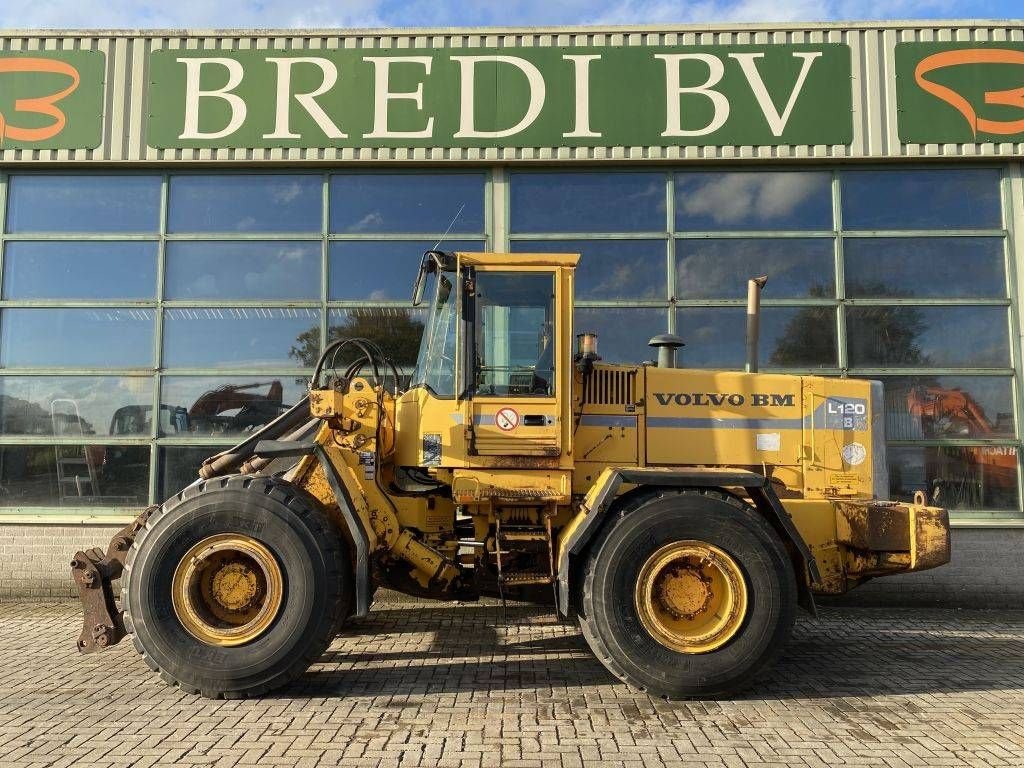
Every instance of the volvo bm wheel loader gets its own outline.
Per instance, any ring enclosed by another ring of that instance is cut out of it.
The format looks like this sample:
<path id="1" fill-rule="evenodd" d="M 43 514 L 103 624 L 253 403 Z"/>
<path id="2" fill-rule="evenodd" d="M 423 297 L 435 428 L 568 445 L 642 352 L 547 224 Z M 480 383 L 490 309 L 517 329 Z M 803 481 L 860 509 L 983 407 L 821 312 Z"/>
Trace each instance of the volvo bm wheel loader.
<path id="1" fill-rule="evenodd" d="M 574 254 L 425 253 L 414 286 L 414 304 L 428 308 L 418 362 L 407 383 L 374 341 L 345 339 L 326 345 L 304 400 L 235 447 L 206 460 L 196 482 L 142 515 L 115 537 L 106 551 L 77 552 L 72 567 L 86 614 L 79 650 L 98 651 L 131 633 L 136 648 L 167 681 L 209 697 L 255 697 L 292 681 L 320 656 L 349 619 L 366 616 L 378 586 L 440 601 L 549 596 L 562 620 L 577 622 L 595 654 L 614 675 L 638 688 L 666 698 L 726 696 L 744 688 L 780 654 L 799 606 L 813 613 L 815 594 L 840 594 L 873 577 L 937 567 L 949 560 L 948 514 L 919 495 L 912 504 L 888 501 L 880 382 L 760 373 L 708 371 L 674 368 L 675 336 L 655 337 L 659 363 L 613 365 L 600 362 L 593 333 L 572 334 Z M 759 283 L 753 287 L 749 345 L 755 348 Z"/>

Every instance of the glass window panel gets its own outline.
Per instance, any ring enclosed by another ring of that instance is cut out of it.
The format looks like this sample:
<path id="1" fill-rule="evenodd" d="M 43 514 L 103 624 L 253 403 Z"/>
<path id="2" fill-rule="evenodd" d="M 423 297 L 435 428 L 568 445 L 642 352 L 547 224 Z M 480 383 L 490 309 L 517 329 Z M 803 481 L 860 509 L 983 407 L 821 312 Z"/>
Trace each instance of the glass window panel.
<path id="1" fill-rule="evenodd" d="M 0 445 L 0 483 L 5 491 L 0 496 L 0 507 L 104 507 L 117 506 L 140 507 L 148 503 L 150 448 L 146 445 Z"/>
<path id="2" fill-rule="evenodd" d="M 484 173 L 418 174 L 376 174 L 341 174 L 330 177 L 330 213 L 331 231 L 337 233 L 444 233 L 451 226 L 450 233 L 484 233 L 484 203 L 485 177 Z"/>
<path id="3" fill-rule="evenodd" d="M 512 251 L 527 253 L 578 253 L 581 257 L 575 273 L 575 295 L 577 300 L 664 300 L 668 297 L 666 243 L 662 240 L 546 240 L 542 241 L 511 241 Z"/>
<path id="4" fill-rule="evenodd" d="M 354 241 L 334 241 L 330 245 L 329 297 L 336 300 L 410 300 L 414 281 L 423 253 L 433 248 L 436 241 Z M 481 251 L 485 245 L 480 241 L 445 240 L 439 247 L 445 251 Z"/>
<path id="5" fill-rule="evenodd" d="M 884 377 L 887 436 L 889 440 L 1008 438 L 1015 436 L 1012 378 L 988 376 L 921 376 Z"/>
<path id="6" fill-rule="evenodd" d="M 654 336 L 666 333 L 668 327 L 666 310 L 662 309 L 592 308 L 576 307 L 574 314 L 574 336 L 586 332 L 596 332 L 598 336 L 598 353 L 604 361 L 612 363 L 636 363 L 657 358 L 657 352 L 646 344 Z"/>
<path id="7" fill-rule="evenodd" d="M 41 309 L 16 308 L 3 310 L 0 314 L 0 367 L 51 367 L 80 368 L 150 367 L 153 363 L 154 310 L 134 308 L 103 308 Z"/>
<path id="8" fill-rule="evenodd" d="M 722 239 L 676 240 L 677 297 L 683 299 L 746 298 L 748 278 L 767 274 L 769 279 L 764 291 L 765 298 L 775 299 L 815 297 L 835 298 L 835 270 L 834 241 L 830 238 L 742 239 Z"/>
<path id="9" fill-rule="evenodd" d="M 159 451 L 160 459 L 157 481 L 157 500 L 164 500 L 188 486 L 198 478 L 198 471 L 204 460 L 224 450 L 226 445 L 212 445 L 210 446 L 173 446 L 161 447 Z"/>
<path id="10" fill-rule="evenodd" d="M 829 230 L 833 228 L 832 211 L 831 173 L 825 172 L 712 171 L 678 173 L 675 177 L 676 230 L 696 231 L 779 230 Z"/>
<path id="11" fill-rule="evenodd" d="M 320 347 L 320 310 L 296 308 L 184 308 L 164 310 L 163 364 L 167 367 L 215 368 L 305 366 L 311 355 L 315 363 Z"/>
<path id="12" fill-rule="evenodd" d="M 160 426 L 161 436 L 226 436 L 250 432 L 274 419 L 305 396 L 309 380 L 305 377 L 285 376 L 240 377 L 206 376 L 164 376 L 161 381 L 162 416 Z"/>
<path id="13" fill-rule="evenodd" d="M 849 362 L 852 367 L 1008 367 L 1010 363 L 1006 308 L 983 306 L 924 307 L 920 306 L 850 306 L 846 310 Z"/>
<path id="14" fill-rule="evenodd" d="M 307 241 L 246 241 L 240 242 L 204 241 L 200 242 L 171 242 L 167 244 L 165 287 L 165 297 L 169 299 L 215 299 L 220 300 L 243 299 L 319 299 L 320 293 L 321 242 Z"/>
<path id="15" fill-rule="evenodd" d="M 377 343 L 398 367 L 411 369 L 415 366 L 426 319 L 426 310 L 417 308 L 393 307 L 356 307 L 352 308 L 332 308 L 329 312 L 328 342 L 343 338 L 367 338 Z M 349 354 L 344 353 L 335 360 L 335 367 L 339 370 L 356 359 L 354 351 Z M 303 363 L 311 367 L 316 364 L 316 357 L 311 355 Z"/>
<path id="16" fill-rule="evenodd" d="M 973 509 L 1017 511 L 1019 507 L 1019 497 L 1017 467 L 1018 460 L 1016 447 L 1008 446 L 946 447 L 899 447 L 888 447 L 887 455 L 889 470 L 891 495 L 894 500 L 911 501 L 916 490 L 924 491 L 932 503 L 951 509 Z"/>
<path id="17" fill-rule="evenodd" d="M 666 232 L 665 175 L 657 172 L 626 172 L 600 173 L 582 172 L 578 173 L 515 173 L 511 175 L 510 192 L 511 230 L 515 232 Z"/>
<path id="18" fill-rule="evenodd" d="M 0 433 L 11 435 L 56 435 L 60 436 L 111 435 L 147 436 L 151 434 L 150 425 L 153 397 L 153 380 L 147 377 L 33 376 L 0 376 Z"/>
<path id="19" fill-rule="evenodd" d="M 846 287 L 846 295 L 850 297 L 1005 297 L 1007 294 L 1002 237 L 915 237 L 910 238 L 845 238 L 843 245 Z"/>
<path id="20" fill-rule="evenodd" d="M 3 276 L 3 298 L 11 300 L 44 299 L 120 300 L 149 299 L 155 298 L 157 242 L 53 242 L 15 241 L 6 243 L 4 253 Z"/>
<path id="21" fill-rule="evenodd" d="M 14 175 L 8 181 L 7 231 L 13 233 L 38 232 L 155 232 L 159 229 L 159 213 L 162 181 L 160 176 L 82 174 L 78 175 Z"/>
<path id="22" fill-rule="evenodd" d="M 169 221 L 168 226 L 170 232 L 298 232 L 319 233 L 322 229 L 322 177 L 316 175 L 227 174 L 223 175 L 191 175 L 173 176 L 170 181 Z"/>
<path id="23" fill-rule="evenodd" d="M 844 229 L 966 229 L 1001 228 L 1000 173 L 998 169 L 954 169 L 878 170 L 850 170 L 840 172 Z"/>
<path id="24" fill-rule="evenodd" d="M 827 368 L 837 366 L 835 307 L 827 306 L 802 307 L 763 307 L 760 327 L 759 362 L 763 368 Z M 743 367 L 745 360 L 746 311 L 744 307 L 682 308 L 677 311 L 677 332 L 687 344 L 679 353 L 680 365 L 684 367 L 737 369 Z"/>

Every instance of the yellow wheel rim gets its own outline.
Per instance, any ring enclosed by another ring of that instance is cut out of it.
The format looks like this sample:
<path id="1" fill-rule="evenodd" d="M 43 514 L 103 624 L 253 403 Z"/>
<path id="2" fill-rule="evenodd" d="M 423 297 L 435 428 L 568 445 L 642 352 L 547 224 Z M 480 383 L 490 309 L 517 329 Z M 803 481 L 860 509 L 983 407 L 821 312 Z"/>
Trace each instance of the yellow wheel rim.
<path id="1" fill-rule="evenodd" d="M 747 611 L 748 599 L 747 587 L 742 572 L 734 559 L 718 547 L 700 541 L 684 540 L 663 546 L 651 555 L 641 568 L 635 591 L 635 602 L 638 615 L 645 629 L 660 644 L 676 652 L 692 654 L 706 653 L 721 648 L 731 640 L 741 627 Z"/>
<path id="2" fill-rule="evenodd" d="M 283 599 L 283 575 L 277 560 L 265 545 L 253 538 L 239 534 L 219 534 L 204 539 L 191 548 L 182 558 L 175 570 L 172 581 L 172 603 L 176 616 L 187 631 L 203 643 L 216 646 L 236 646 L 251 642 L 264 633 L 278 615 Z"/>

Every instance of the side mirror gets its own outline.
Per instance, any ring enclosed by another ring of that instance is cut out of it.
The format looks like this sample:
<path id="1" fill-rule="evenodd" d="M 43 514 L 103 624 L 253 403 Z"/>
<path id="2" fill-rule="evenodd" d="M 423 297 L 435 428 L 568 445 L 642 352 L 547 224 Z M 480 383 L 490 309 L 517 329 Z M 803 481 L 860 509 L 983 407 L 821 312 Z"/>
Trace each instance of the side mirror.
<path id="1" fill-rule="evenodd" d="M 424 288 L 427 274 L 432 271 L 435 266 L 435 261 L 431 253 L 427 252 L 422 257 L 418 273 L 413 286 L 412 302 L 413 306 L 419 306 L 422 302 Z"/>

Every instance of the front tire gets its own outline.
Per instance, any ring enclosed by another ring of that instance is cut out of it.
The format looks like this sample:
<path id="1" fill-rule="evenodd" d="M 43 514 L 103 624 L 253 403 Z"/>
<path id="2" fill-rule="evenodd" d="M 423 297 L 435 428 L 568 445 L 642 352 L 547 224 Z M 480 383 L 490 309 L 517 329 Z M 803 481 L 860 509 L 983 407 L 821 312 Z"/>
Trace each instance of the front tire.
<path id="1" fill-rule="evenodd" d="M 624 504 L 605 525 L 591 549 L 585 570 L 580 606 L 582 631 L 594 653 L 614 675 L 632 686 L 664 698 L 711 698 L 731 695 L 748 687 L 778 656 L 789 637 L 796 614 L 796 583 L 789 556 L 773 528 L 751 507 L 724 492 L 700 489 L 665 490 L 639 503 Z"/>
<path id="2" fill-rule="evenodd" d="M 163 505 L 149 520 L 128 554 L 121 588 L 126 624 L 146 662 L 168 682 L 211 698 L 241 698 L 261 695 L 295 679 L 324 652 L 349 609 L 353 588 L 350 558 L 344 542 L 315 499 L 286 482 L 272 477 L 233 476 L 194 484 Z"/>

